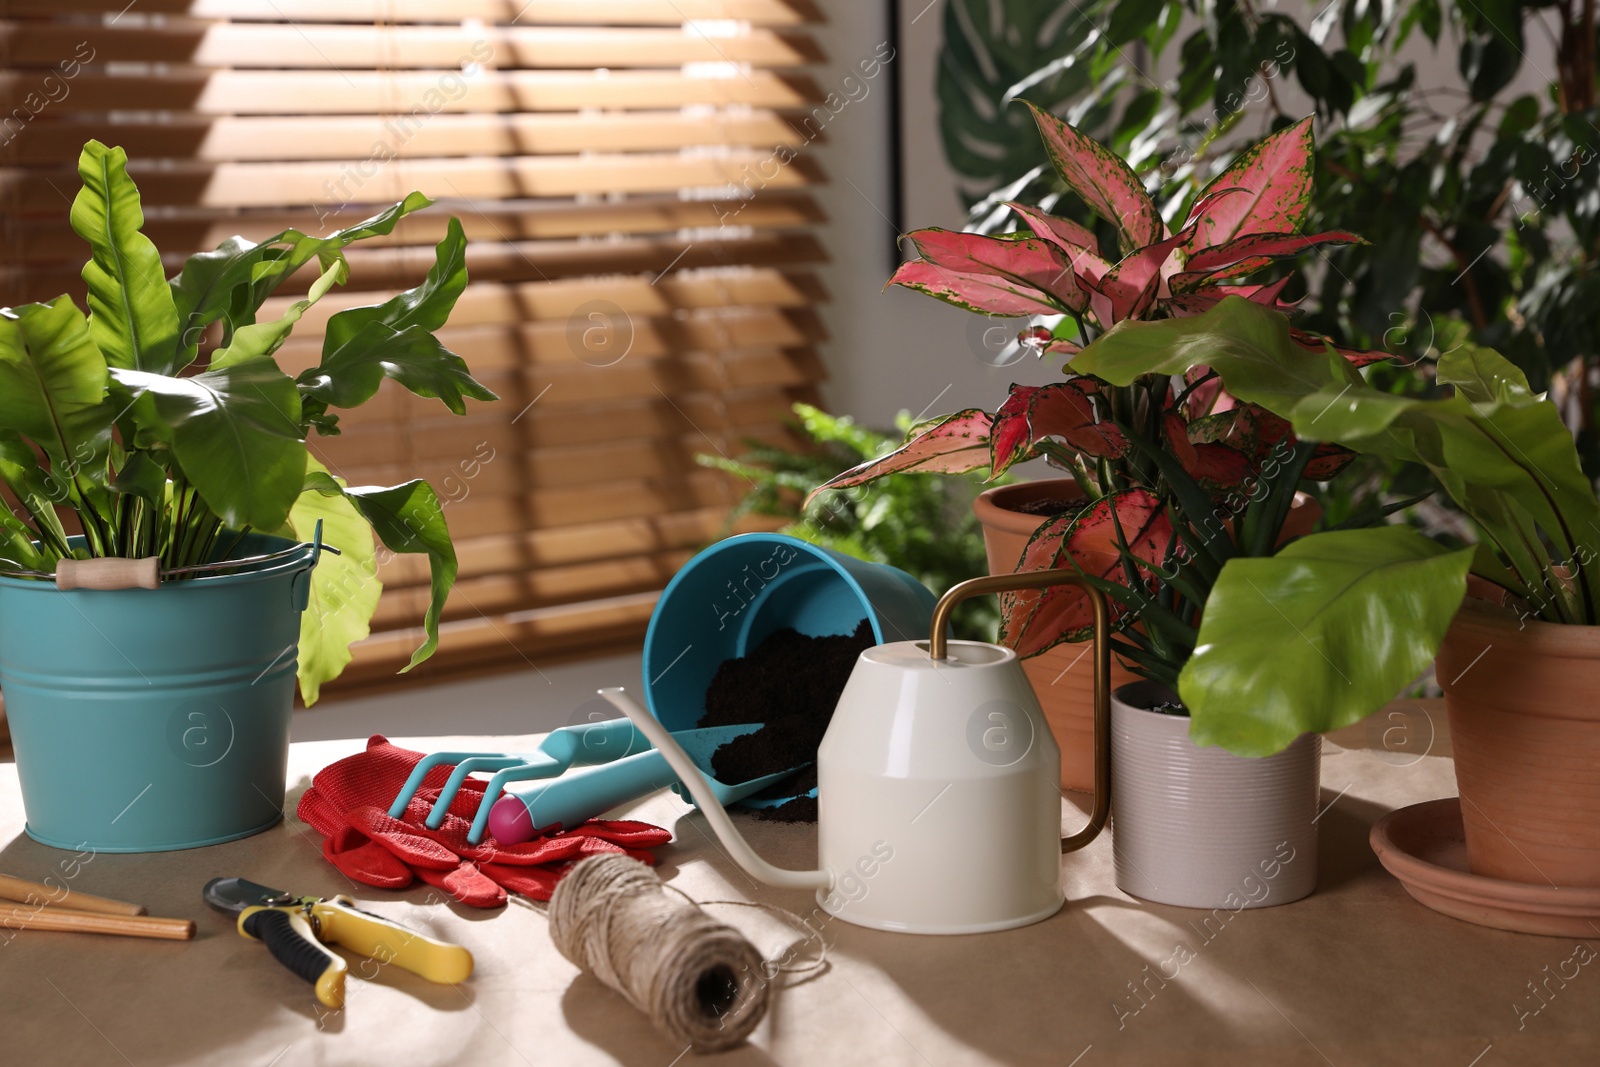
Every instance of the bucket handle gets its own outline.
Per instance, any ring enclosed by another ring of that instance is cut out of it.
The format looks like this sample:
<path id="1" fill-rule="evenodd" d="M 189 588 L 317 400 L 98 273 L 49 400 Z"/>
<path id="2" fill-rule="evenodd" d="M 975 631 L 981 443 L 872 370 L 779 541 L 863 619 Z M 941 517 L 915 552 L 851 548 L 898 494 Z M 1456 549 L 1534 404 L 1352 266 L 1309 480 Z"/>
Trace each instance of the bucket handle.
<path id="1" fill-rule="evenodd" d="M 1110 812 L 1111 785 L 1110 732 L 1110 657 L 1109 606 L 1105 596 L 1073 568 L 1057 568 L 980 577 L 961 582 L 949 589 L 936 604 L 930 627 L 929 654 L 935 662 L 947 659 L 947 634 L 949 618 L 955 606 L 967 599 L 991 593 L 1065 585 L 1077 586 L 1088 596 L 1094 610 L 1094 694 L 1093 717 L 1094 769 L 1093 809 L 1088 824 L 1077 833 L 1061 840 L 1062 853 L 1074 851 L 1090 843 L 1104 827 Z"/>
<path id="2" fill-rule="evenodd" d="M 297 572 L 292 579 L 290 592 L 292 609 L 299 613 L 305 611 L 309 606 L 313 573 L 324 550 L 336 555 L 343 554 L 337 549 L 322 542 L 323 519 L 316 520 L 307 567 Z"/>

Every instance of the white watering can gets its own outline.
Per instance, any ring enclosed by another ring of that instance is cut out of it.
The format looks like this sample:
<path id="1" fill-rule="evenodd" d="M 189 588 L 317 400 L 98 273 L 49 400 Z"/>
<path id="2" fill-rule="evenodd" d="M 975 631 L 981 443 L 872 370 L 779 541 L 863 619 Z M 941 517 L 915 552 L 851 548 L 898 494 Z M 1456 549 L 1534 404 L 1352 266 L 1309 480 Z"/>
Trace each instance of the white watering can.
<path id="1" fill-rule="evenodd" d="M 665 756 L 734 860 L 753 877 L 775 887 L 815 889 L 822 910 L 851 923 L 883 930 L 930 934 L 967 934 L 1012 928 L 1043 920 L 1063 906 L 1060 855 L 1090 843 L 1106 823 L 1110 801 L 1108 608 L 1104 597 L 1070 568 L 971 579 L 950 589 L 934 608 L 930 640 L 886 643 L 861 652 L 818 751 L 819 870 L 797 871 L 775 867 L 753 852 L 718 801 L 705 777 L 660 723 L 619 688 L 601 690 Z M 1094 808 L 1086 828 L 1067 838 L 1060 837 L 1059 749 L 1014 651 L 984 642 L 945 639 L 949 615 L 957 603 L 976 595 L 1061 584 L 1079 586 L 1095 609 Z"/>

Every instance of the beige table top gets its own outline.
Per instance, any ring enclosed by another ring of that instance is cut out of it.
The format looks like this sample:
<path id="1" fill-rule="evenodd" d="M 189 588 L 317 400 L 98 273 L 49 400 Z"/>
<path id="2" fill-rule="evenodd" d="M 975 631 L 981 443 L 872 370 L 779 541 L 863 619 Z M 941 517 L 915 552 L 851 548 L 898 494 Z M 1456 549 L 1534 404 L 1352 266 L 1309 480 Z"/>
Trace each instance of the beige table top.
<path id="1" fill-rule="evenodd" d="M 998 934 L 942 938 L 886 934 L 835 923 L 826 927 L 828 968 L 780 993 L 751 1043 L 716 1060 L 728 1064 L 1102 1064 L 1443 1065 L 1458 1067 L 1594 1063 L 1600 1043 L 1600 971 L 1587 966 L 1549 1001 L 1534 1001 L 1529 987 L 1573 955 L 1574 942 L 1481 929 L 1425 910 L 1379 867 L 1366 842 L 1370 824 L 1390 808 L 1455 792 L 1442 736 L 1425 758 L 1382 749 L 1382 721 L 1347 731 L 1324 749 L 1319 891 L 1297 904 L 1240 913 L 1207 940 L 1196 911 L 1136 902 L 1114 888 L 1109 837 L 1063 860 L 1070 902 L 1046 923 Z M 351 886 L 320 858 L 316 837 L 291 816 L 281 827 L 244 841 L 181 853 L 94 857 L 72 883 L 82 891 L 144 902 L 157 914 L 194 918 L 201 931 L 193 943 L 170 943 L 70 934 L 0 931 L 0 1063 L 73 1065 L 326 1064 L 623 1064 L 662 1067 L 696 1060 L 658 1035 L 621 999 L 554 952 L 541 910 L 522 902 L 492 913 L 431 902 L 427 886 L 397 894 Z M 350 999 L 343 1013 L 327 1014 L 302 984 L 200 902 L 203 882 L 224 873 L 306 893 L 350 892 L 383 914 L 470 947 L 478 970 L 465 987 L 437 987 L 391 967 L 360 981 L 361 957 L 353 957 Z M 663 876 L 697 899 L 760 899 L 810 914 L 807 895 L 755 886 L 710 841 L 706 822 L 675 797 L 658 793 L 630 813 L 673 829 L 675 842 L 661 851 Z M 0 767 L 0 871 L 39 881 L 67 855 L 25 839 L 14 764 Z M 809 866 L 815 857 L 814 827 L 766 824 L 740 819 L 758 848 L 780 865 Z M 713 907 L 775 959 L 798 938 L 755 909 Z M 359 740 L 295 744 L 290 759 L 292 801 L 318 768 L 363 746 Z M 1182 942 L 1196 957 L 1140 1003 L 1130 993 Z M 412 747 L 530 749 L 531 738 L 432 739 Z M 1442 726 L 1442 713 L 1410 704 L 1412 741 L 1425 712 Z M 1076 825 L 1083 798 L 1072 796 L 1063 823 Z"/>

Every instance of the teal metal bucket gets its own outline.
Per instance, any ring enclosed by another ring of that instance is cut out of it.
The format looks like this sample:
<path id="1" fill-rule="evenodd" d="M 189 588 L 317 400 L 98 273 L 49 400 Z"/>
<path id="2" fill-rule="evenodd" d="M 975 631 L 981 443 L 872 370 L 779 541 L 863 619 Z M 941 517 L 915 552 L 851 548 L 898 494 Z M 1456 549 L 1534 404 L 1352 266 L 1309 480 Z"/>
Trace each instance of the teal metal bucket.
<path id="1" fill-rule="evenodd" d="M 282 818 L 301 611 L 306 608 L 318 547 L 307 543 L 299 551 L 244 571 L 168 582 L 157 589 L 59 591 L 51 582 L 0 577 L 0 675 L 30 838 L 57 848 L 106 852 L 149 852 L 191 848 L 242 838 L 269 828 Z M 239 558 L 293 549 L 293 541 L 249 534 L 232 554 Z"/>

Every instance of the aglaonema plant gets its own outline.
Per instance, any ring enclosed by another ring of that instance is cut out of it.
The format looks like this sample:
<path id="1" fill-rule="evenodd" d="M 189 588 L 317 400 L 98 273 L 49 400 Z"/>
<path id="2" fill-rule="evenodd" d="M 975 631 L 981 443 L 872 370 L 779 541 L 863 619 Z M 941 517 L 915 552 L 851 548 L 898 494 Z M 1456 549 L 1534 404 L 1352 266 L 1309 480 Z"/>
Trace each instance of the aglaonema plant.
<path id="1" fill-rule="evenodd" d="M 1021 331 L 1017 342 L 1041 356 L 1069 354 L 1120 321 L 1195 315 L 1234 295 L 1276 308 L 1287 278 L 1264 284 L 1234 283 L 1276 261 L 1321 244 L 1359 242 L 1351 233 L 1298 233 L 1311 195 L 1311 119 L 1281 130 L 1249 149 L 1202 190 L 1187 218 L 1171 231 L 1136 175 L 1121 158 L 1061 120 L 1035 108 L 1035 122 L 1060 179 L 1118 232 L 1120 259 L 1103 256 L 1094 235 L 1075 221 L 1020 204 L 1009 204 L 1033 232 L 996 236 L 929 229 L 907 235 L 923 258 L 901 265 L 889 282 L 991 317 L 1038 316 L 1040 322 Z M 972 408 L 920 424 L 902 449 L 841 474 L 824 488 L 850 487 L 902 469 L 956 473 L 986 468 L 996 477 L 1014 464 L 1043 455 L 1072 474 L 1089 497 L 1140 484 L 1153 474 L 1144 452 L 1133 448 L 1125 431 L 1109 426 L 1115 419 L 1152 444 L 1172 437 L 1173 396 L 1195 399 L 1181 409 L 1207 415 L 1219 396 L 1215 383 L 1201 373 L 1191 381 L 1153 380 L 1115 389 L 1081 376 L 1043 387 L 1015 386 L 996 412 Z M 1214 481 L 1243 476 L 1240 460 L 1214 441 L 1215 427 L 1187 422 L 1179 429 L 1192 441 L 1197 474 Z M 1297 331 L 1296 340 L 1311 348 L 1326 345 L 1325 339 Z M 1347 352 L 1356 364 L 1384 358 L 1382 353 Z M 1340 452 L 1329 449 L 1322 466 L 1332 468 Z M 1287 425 L 1274 422 L 1266 436 L 1282 435 Z M 1264 413 L 1247 411 L 1231 418 L 1261 418 Z"/>
<path id="2" fill-rule="evenodd" d="M 1133 169 L 1114 152 L 1049 113 L 1033 107 L 1033 117 L 1057 176 L 1092 212 L 1115 228 L 1117 255 L 1105 256 L 1094 233 L 1074 220 L 1015 202 L 1005 203 L 1032 231 L 997 235 L 924 228 L 907 235 L 923 258 L 901 265 L 889 283 L 910 288 L 965 309 L 989 315 L 1066 317 L 1072 328 L 1050 334 L 1032 333 L 1020 339 L 1046 353 L 1075 352 L 1081 342 L 1124 320 L 1199 314 L 1231 294 L 1271 307 L 1289 308 L 1279 298 L 1290 277 L 1257 284 L 1240 281 L 1274 262 L 1322 245 L 1365 243 L 1349 232 L 1301 233 L 1310 199 L 1313 143 L 1310 117 L 1276 132 L 1244 151 L 1228 168 L 1201 189 L 1184 221 L 1169 227 Z M 1296 330 L 1295 336 L 1308 346 L 1325 344 L 1319 336 Z"/>
<path id="3" fill-rule="evenodd" d="M 1035 317 L 1017 341 L 1040 355 L 1070 355 L 1119 323 L 1198 316 L 1231 297 L 1276 310 L 1290 310 L 1279 297 L 1289 277 L 1266 283 L 1247 280 L 1276 262 L 1320 245 L 1361 241 L 1350 233 L 1300 233 L 1311 196 L 1312 135 L 1310 118 L 1278 131 L 1248 149 L 1197 194 L 1188 215 L 1169 226 L 1131 167 L 1113 152 L 1047 112 L 1033 109 L 1035 124 L 1059 180 L 1117 233 L 1117 253 L 1106 255 L 1092 232 L 1070 219 L 1017 203 L 1008 205 L 1032 231 L 997 236 L 930 229 L 908 235 L 923 258 L 900 266 L 890 281 L 982 315 Z M 1167 460 L 1175 460 L 1218 509 L 1250 530 L 1267 520 L 1241 506 L 1275 451 L 1296 446 L 1288 421 L 1260 406 L 1228 397 L 1208 368 L 1194 367 L 1179 375 L 1149 375 L 1116 384 L 1081 372 L 1044 386 L 1014 386 L 997 411 L 971 408 L 915 426 L 903 447 L 829 479 L 817 492 L 859 485 L 902 471 L 961 473 L 986 470 L 993 480 L 1018 463 L 1042 456 L 1074 477 L 1088 506 L 1053 521 L 1019 567 L 1044 566 L 1069 556 L 1088 572 L 1108 579 L 1121 572 L 1111 538 L 1113 520 L 1137 538 L 1162 507 L 1150 504 Z M 1051 595 L 1060 612 L 1026 613 L 1039 594 L 1007 594 L 1003 637 L 1028 656 L 1086 635 L 1087 601 L 1074 589 Z M 1335 444 L 1312 449 L 1295 479 L 1327 480 L 1346 466 L 1353 454 Z M 1303 352 L 1329 351 L 1327 339 L 1291 328 L 1289 338 Z M 1384 358 L 1384 354 L 1338 350 L 1352 367 Z M 1273 497 L 1285 514 L 1294 495 Z"/>
<path id="4" fill-rule="evenodd" d="M 453 217 L 423 284 L 381 303 L 341 310 L 328 319 L 319 365 L 291 378 L 273 357 L 308 308 L 349 276 L 343 248 L 363 239 L 391 233 L 399 219 L 432 203 L 419 192 L 353 227 L 319 237 L 288 229 L 257 244 L 238 236 L 188 259 L 176 277 L 166 279 L 159 252 L 143 231 L 143 209 L 123 151 L 90 140 L 78 160 L 83 186 L 71 206 L 71 226 L 92 250 L 83 272 L 89 298 L 87 315 L 67 297 L 0 310 L 0 476 L 20 503 L 20 513 L 0 510 L 0 565 L 50 574 L 61 557 L 158 557 L 166 570 L 224 558 L 251 530 L 307 542 L 321 520 L 324 540 L 341 554 L 323 556 L 313 575 L 310 606 L 301 619 L 299 687 L 308 706 L 351 659 L 350 644 L 366 635 L 379 593 L 373 531 L 391 551 L 428 554 L 432 587 L 423 640 L 406 669 L 426 660 L 437 647 L 439 617 L 458 568 L 440 501 L 425 480 L 386 487 L 350 487 L 311 457 L 307 437 L 338 432 L 338 411 L 370 401 L 386 377 L 461 414 L 467 399 L 496 399 L 436 337 L 467 282 L 464 232 Z M 285 280 L 315 260 L 317 277 L 275 320 L 257 321 L 263 304 Z M 58 511 L 76 515 L 82 541 L 71 541 Z M 202 362 L 202 343 L 210 335 L 217 345 Z"/>

